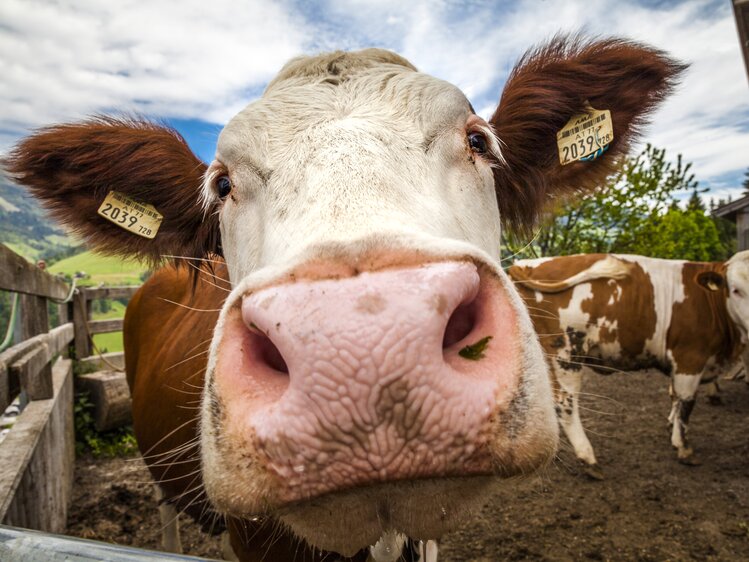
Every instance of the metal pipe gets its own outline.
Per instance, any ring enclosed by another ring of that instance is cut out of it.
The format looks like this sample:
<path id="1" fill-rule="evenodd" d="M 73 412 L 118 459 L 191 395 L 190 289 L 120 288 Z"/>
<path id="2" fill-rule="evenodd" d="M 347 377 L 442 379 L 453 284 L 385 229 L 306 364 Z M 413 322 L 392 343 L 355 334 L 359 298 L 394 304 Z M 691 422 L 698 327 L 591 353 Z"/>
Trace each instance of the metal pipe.
<path id="1" fill-rule="evenodd" d="M 82 562 L 103 561 L 112 562 L 197 561 L 210 559 L 147 550 L 93 541 L 0 525 L 0 559 L 4 562 L 40 562 L 69 561 Z"/>

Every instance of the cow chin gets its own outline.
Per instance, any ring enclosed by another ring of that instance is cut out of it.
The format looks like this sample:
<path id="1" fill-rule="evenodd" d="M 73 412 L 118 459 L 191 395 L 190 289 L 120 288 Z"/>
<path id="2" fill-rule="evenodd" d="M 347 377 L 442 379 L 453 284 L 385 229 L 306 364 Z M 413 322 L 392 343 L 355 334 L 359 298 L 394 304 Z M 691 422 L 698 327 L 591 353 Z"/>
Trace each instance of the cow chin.
<path id="1" fill-rule="evenodd" d="M 277 517 L 294 533 L 318 548 L 339 553 L 345 556 L 351 556 L 364 547 L 375 544 L 385 531 L 393 530 L 417 540 L 438 539 L 464 522 L 471 513 L 478 510 L 496 485 L 496 479 L 489 477 L 464 478 L 433 479 L 388 483 L 331 494 L 278 510 Z"/>

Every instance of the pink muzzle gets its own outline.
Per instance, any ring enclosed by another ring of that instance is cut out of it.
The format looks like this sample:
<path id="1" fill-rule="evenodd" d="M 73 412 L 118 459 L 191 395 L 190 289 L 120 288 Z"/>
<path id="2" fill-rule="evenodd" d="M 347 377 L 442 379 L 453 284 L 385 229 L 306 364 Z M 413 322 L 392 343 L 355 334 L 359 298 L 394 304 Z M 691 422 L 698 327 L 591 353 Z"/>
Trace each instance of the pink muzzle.
<path id="1" fill-rule="evenodd" d="M 251 449 L 263 468 L 277 479 L 277 502 L 293 502 L 357 486 L 407 479 L 491 474 L 493 470 L 489 445 L 498 413 L 505 409 L 515 393 L 520 371 L 516 315 L 502 286 L 494 274 L 481 274 L 470 262 L 440 262 L 414 267 L 366 272 L 340 279 L 303 280 L 262 289 L 244 297 L 241 308 L 230 312 L 219 349 L 215 376 L 216 394 L 226 409 L 222 430 Z"/>

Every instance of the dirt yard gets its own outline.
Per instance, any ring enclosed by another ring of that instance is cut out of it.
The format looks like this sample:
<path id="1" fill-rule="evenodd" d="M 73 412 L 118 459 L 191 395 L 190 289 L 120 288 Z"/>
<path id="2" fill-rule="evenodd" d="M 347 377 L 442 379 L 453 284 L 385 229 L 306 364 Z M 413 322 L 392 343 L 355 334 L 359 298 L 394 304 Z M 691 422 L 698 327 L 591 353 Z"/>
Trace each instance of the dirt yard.
<path id="1" fill-rule="evenodd" d="M 573 455 L 564 447 L 557 461 L 540 476 L 507 485 L 463 528 L 441 541 L 440 562 L 519 560 L 569 561 L 584 560 L 636 560 L 640 561 L 691 560 L 749 560 L 749 386 L 741 382 L 723 382 L 723 406 L 711 406 L 701 396 L 693 412 L 690 437 L 702 464 L 695 466 L 678 465 L 668 442 L 666 419 L 668 411 L 667 379 L 658 373 L 590 377 L 585 386 L 586 426 L 605 473 L 605 481 L 592 481 L 579 472 Z M 147 472 L 141 460 L 78 460 L 73 506 L 69 521 L 69 535 L 158 549 L 160 523 Z M 188 554 L 220 558 L 219 542 L 204 535 L 193 525 L 184 525 L 182 541 Z"/>

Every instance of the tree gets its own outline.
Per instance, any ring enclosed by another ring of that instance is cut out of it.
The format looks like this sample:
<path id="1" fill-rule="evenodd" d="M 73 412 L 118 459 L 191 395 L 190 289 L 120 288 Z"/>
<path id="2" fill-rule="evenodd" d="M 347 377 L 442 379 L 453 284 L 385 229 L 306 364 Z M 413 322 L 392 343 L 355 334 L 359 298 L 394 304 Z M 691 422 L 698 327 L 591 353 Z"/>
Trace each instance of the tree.
<path id="1" fill-rule="evenodd" d="M 730 229 L 708 216 L 700 194 L 705 192 L 699 188 L 691 169 L 691 163 L 684 163 L 680 154 L 674 163 L 667 159 L 665 149 L 658 149 L 648 144 L 639 155 L 625 159 L 619 169 L 600 190 L 572 202 L 562 202 L 544 223 L 538 234 L 518 255 L 527 256 L 546 256 L 604 252 L 633 253 L 657 257 L 702 260 L 723 260 L 732 253 Z M 685 209 L 679 208 L 677 195 L 689 190 L 693 191 Z M 522 247 L 523 243 L 510 235 L 508 242 L 508 249 Z"/>
<path id="2" fill-rule="evenodd" d="M 663 215 L 644 225 L 637 238 L 630 247 L 628 251 L 635 254 L 645 255 L 669 259 L 683 259 L 697 261 L 712 261 L 722 256 L 723 250 L 718 229 L 713 221 L 701 210 L 688 208 L 684 210 L 674 206 Z"/>

